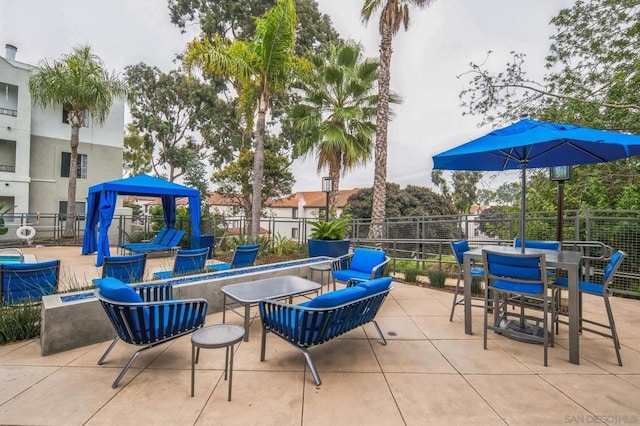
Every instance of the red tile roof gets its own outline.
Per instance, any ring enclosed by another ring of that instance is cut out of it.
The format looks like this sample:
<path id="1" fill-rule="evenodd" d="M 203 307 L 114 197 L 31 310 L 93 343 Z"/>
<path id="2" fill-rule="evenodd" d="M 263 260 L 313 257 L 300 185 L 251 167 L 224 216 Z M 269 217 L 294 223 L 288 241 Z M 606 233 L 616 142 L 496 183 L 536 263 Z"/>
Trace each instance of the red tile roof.
<path id="1" fill-rule="evenodd" d="M 305 207 L 311 208 L 316 207 L 318 208 L 326 206 L 326 194 L 321 191 L 304 191 L 297 192 L 287 197 L 269 202 L 269 207 L 298 207 L 299 199 L 304 199 L 305 203 Z M 223 196 L 215 192 L 211 192 L 207 200 L 207 205 L 212 205 L 229 206 L 236 204 L 231 198 Z M 360 190 L 360 188 L 345 190 L 339 190 L 337 207 L 341 208 L 345 207 L 348 198 L 353 194 Z"/>
<path id="2" fill-rule="evenodd" d="M 305 203 L 305 207 L 326 207 L 326 194 L 321 191 L 303 191 L 301 192 L 297 192 L 288 197 L 275 200 L 269 204 L 272 207 L 297 207 L 300 199 L 304 199 Z M 343 208 L 347 203 L 347 201 L 350 196 L 361 189 L 358 188 L 347 190 L 339 190 L 337 208 Z"/>

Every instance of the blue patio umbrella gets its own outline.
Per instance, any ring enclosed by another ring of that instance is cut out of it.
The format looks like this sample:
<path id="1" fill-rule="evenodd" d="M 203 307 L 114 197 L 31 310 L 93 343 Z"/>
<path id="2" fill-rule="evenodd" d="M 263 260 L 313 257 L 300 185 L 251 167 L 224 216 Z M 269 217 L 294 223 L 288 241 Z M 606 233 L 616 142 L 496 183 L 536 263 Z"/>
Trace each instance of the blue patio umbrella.
<path id="1" fill-rule="evenodd" d="M 434 169 L 478 171 L 495 171 L 521 169 L 522 194 L 521 199 L 521 215 L 519 235 L 523 243 L 521 248 L 524 252 L 524 241 L 526 198 L 526 169 L 557 166 L 607 162 L 640 154 L 640 136 L 587 128 L 566 124 L 560 124 L 524 119 L 509 126 L 492 131 L 486 135 L 434 156 Z"/>

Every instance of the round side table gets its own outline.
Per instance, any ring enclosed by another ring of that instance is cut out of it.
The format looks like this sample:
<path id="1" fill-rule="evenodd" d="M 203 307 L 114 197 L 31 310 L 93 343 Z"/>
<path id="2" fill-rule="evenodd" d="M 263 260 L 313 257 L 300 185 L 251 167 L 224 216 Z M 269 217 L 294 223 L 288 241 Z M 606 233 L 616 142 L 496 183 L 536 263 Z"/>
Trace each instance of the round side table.
<path id="1" fill-rule="evenodd" d="M 328 272 L 327 288 L 330 284 L 332 279 L 332 269 L 331 264 L 327 263 L 320 264 L 316 264 L 309 267 L 311 272 L 311 280 L 314 281 L 315 272 L 320 272 L 320 276 L 321 294 L 324 283 L 324 276 L 325 272 Z M 334 281 L 333 286 L 333 290 L 336 291 L 336 286 Z"/>
<path id="2" fill-rule="evenodd" d="M 192 349 L 191 378 L 191 397 L 194 397 L 195 368 L 195 364 L 198 362 L 200 349 L 205 349 L 226 348 L 224 377 L 227 381 L 227 374 L 229 383 L 228 390 L 228 401 L 231 401 L 232 385 L 233 363 L 234 352 L 233 354 L 233 345 L 240 342 L 243 338 L 245 332 L 243 327 L 231 324 L 216 324 L 218 325 L 206 326 L 194 332 L 191 337 Z"/>

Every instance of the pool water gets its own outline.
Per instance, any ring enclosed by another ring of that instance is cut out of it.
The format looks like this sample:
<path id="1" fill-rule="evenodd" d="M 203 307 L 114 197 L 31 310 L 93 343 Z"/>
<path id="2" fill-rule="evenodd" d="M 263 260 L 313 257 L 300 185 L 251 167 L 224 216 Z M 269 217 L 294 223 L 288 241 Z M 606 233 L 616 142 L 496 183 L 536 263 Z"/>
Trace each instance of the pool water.
<path id="1" fill-rule="evenodd" d="M 0 264 L 11 264 L 20 263 L 20 257 L 17 255 L 0 255 Z M 25 255 L 24 256 L 24 263 L 35 263 L 35 257 L 32 255 L 27 255 L 29 254 Z"/>

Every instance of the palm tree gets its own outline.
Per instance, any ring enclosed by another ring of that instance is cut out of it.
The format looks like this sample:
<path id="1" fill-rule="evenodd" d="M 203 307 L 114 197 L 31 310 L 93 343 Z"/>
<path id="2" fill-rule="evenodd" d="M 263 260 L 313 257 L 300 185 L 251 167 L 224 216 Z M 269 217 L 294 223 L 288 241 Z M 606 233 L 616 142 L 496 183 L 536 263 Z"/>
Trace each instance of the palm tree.
<path id="1" fill-rule="evenodd" d="M 115 73 L 111 74 L 104 69 L 104 65 L 100 58 L 92 53 L 89 46 L 81 46 L 73 49 L 71 54 L 64 55 L 60 61 L 55 61 L 51 64 L 44 60 L 29 79 L 29 89 L 34 104 L 44 107 L 55 106 L 61 106 L 68 111 L 68 122 L 71 127 L 71 137 L 70 141 L 71 153 L 69 176 L 66 221 L 63 237 L 72 237 L 75 211 L 77 172 L 77 163 L 80 127 L 84 124 L 85 116 L 88 113 L 92 120 L 99 125 L 103 124 L 115 99 L 123 97 L 126 92 L 125 86 Z"/>
<path id="2" fill-rule="evenodd" d="M 295 106 L 292 112 L 294 126 L 302 133 L 294 150 L 297 155 L 308 156 L 316 154 L 318 172 L 327 167 L 334 183 L 330 201 L 331 208 L 335 210 L 339 191 L 340 175 L 358 165 L 363 164 L 371 158 L 373 135 L 375 131 L 374 119 L 376 114 L 377 96 L 375 91 L 378 74 L 378 60 L 369 58 L 361 61 L 362 46 L 352 43 L 348 43 L 341 46 L 330 44 L 324 52 L 311 58 L 314 69 L 294 87 L 304 91 L 302 102 Z"/>
<path id="3" fill-rule="evenodd" d="M 381 9 L 381 14 L 379 24 L 379 31 L 381 35 L 380 53 L 379 104 L 376 122 L 375 168 L 374 177 L 372 215 L 368 238 L 373 239 L 379 239 L 383 237 L 383 223 L 385 216 L 387 161 L 387 133 L 389 113 L 390 68 L 393 36 L 399 31 L 401 24 L 407 31 L 409 23 L 409 6 L 425 7 L 429 5 L 432 0 L 366 0 L 360 12 L 365 24 L 376 10 Z"/>
<path id="4" fill-rule="evenodd" d="M 237 40 L 230 43 L 215 36 L 213 40 L 205 38 L 191 42 L 187 49 L 184 62 L 188 68 L 199 67 L 213 74 L 231 78 L 239 97 L 239 107 L 249 129 L 253 127 L 253 115 L 257 108 L 257 119 L 255 137 L 251 219 L 251 236 L 255 238 L 259 232 L 262 203 L 261 191 L 264 179 L 264 143 L 266 123 L 266 115 L 272 94 L 283 93 L 301 61 L 294 54 L 297 21 L 294 0 L 278 0 L 277 4 L 264 15 L 256 21 L 256 31 L 252 40 L 248 42 Z"/>

